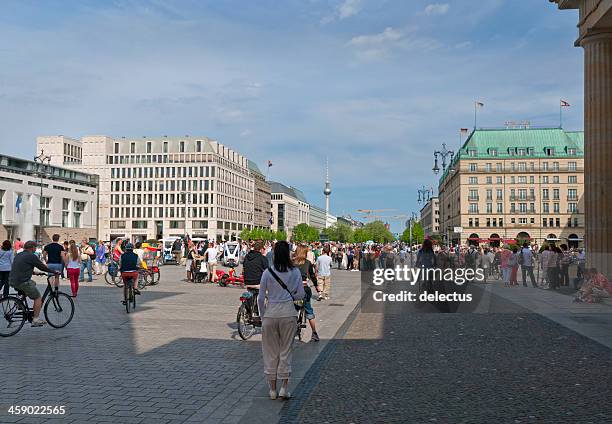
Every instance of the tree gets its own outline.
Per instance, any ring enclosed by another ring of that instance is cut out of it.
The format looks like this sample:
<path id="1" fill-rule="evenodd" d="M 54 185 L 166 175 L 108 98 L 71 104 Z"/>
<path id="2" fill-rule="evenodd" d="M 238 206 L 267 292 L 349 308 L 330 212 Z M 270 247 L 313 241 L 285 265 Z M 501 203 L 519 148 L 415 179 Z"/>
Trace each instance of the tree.
<path id="1" fill-rule="evenodd" d="M 412 228 L 412 242 L 416 244 L 421 244 L 424 240 L 424 231 L 421 224 L 417 221 L 413 221 Z M 407 227 L 404 231 L 401 237 L 402 242 L 410 243 L 410 227 Z"/>
<path id="2" fill-rule="evenodd" d="M 369 240 L 372 240 L 377 243 L 387 243 L 393 241 L 394 237 L 382 221 L 373 221 L 373 222 L 366 224 L 363 228 L 366 234 L 370 236 Z"/>
<path id="3" fill-rule="evenodd" d="M 299 223 L 293 230 L 292 235 L 292 239 L 297 242 L 313 242 L 319 240 L 319 232 L 317 228 L 308 225 L 304 223 Z"/>
<path id="4" fill-rule="evenodd" d="M 253 232 L 247 228 L 245 228 L 240 232 L 239 236 L 241 240 L 253 240 L 253 237 L 251 236 L 251 232 Z"/>
<path id="5" fill-rule="evenodd" d="M 353 242 L 354 238 L 354 231 L 349 225 L 341 223 L 336 223 L 329 227 L 324 229 L 323 231 L 331 241 L 348 242 Z"/>
<path id="6" fill-rule="evenodd" d="M 272 232 L 274 235 L 274 239 L 278 241 L 286 241 L 287 239 L 287 235 L 285 231 L 279 230 L 280 231 Z"/>

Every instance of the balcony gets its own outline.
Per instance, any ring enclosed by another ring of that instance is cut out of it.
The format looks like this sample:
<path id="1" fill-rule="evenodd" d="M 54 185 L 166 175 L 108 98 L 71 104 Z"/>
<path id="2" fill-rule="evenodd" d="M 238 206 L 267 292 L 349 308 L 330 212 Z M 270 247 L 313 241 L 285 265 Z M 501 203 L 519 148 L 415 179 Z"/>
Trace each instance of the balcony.
<path id="1" fill-rule="evenodd" d="M 510 195 L 510 201 L 535 201 L 535 195 L 520 196 L 514 195 Z"/>
<path id="2" fill-rule="evenodd" d="M 567 211 L 567 213 L 574 214 L 579 214 L 580 212 L 581 211 L 577 208 L 573 210 L 572 210 L 568 208 Z"/>
<path id="3" fill-rule="evenodd" d="M 575 202 L 579 201 L 579 200 L 578 196 L 567 196 L 567 201 L 577 201 Z"/>
<path id="4" fill-rule="evenodd" d="M 479 200 L 479 196 L 477 195 L 475 196 L 470 196 L 468 197 L 468 201 L 477 201 Z"/>

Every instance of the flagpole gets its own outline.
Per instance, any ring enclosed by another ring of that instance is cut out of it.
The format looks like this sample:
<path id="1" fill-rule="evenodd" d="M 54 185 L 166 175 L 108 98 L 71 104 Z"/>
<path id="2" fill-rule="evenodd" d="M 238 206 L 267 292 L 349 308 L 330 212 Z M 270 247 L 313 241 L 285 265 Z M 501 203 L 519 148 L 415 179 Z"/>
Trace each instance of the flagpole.
<path id="1" fill-rule="evenodd" d="M 559 106 L 559 113 L 560 125 L 560 129 L 562 129 L 562 103 L 560 99 Z"/>
<path id="2" fill-rule="evenodd" d="M 474 102 L 474 130 L 476 130 L 477 124 L 477 102 Z"/>

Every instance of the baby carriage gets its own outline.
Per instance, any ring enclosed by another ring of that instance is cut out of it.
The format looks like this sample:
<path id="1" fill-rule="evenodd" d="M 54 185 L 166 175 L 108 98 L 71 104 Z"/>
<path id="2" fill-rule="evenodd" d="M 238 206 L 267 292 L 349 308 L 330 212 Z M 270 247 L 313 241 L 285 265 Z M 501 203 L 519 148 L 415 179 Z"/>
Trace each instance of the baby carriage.
<path id="1" fill-rule="evenodd" d="M 207 279 L 207 268 L 206 261 L 202 259 L 193 259 L 191 267 L 192 278 L 194 283 L 205 283 Z"/>

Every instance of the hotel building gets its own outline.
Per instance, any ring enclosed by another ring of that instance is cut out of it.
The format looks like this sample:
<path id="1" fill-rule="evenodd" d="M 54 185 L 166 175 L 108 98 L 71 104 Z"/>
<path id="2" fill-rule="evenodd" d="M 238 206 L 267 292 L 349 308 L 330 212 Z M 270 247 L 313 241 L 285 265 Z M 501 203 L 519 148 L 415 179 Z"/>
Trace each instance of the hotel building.
<path id="1" fill-rule="evenodd" d="M 98 180 L 96 176 L 57 166 L 39 164 L 33 161 L 0 155 L 0 240 L 15 240 L 18 236 L 22 241 L 38 239 L 44 243 L 50 242 L 52 234 L 59 234 L 62 240 L 96 239 L 97 235 L 97 226 Z"/>
<path id="2" fill-rule="evenodd" d="M 270 185 L 254 161 L 249 160 L 248 163 L 250 172 L 254 180 L 254 210 L 253 223 L 255 228 L 266 229 L 270 229 L 271 223 L 271 190 Z"/>
<path id="3" fill-rule="evenodd" d="M 439 180 L 440 218 L 440 231 L 444 239 L 463 244 L 485 242 L 495 246 L 508 239 L 529 240 L 540 244 L 546 240 L 577 246 L 583 242 L 585 229 L 584 224 L 584 141 L 582 132 L 570 132 L 557 128 L 527 129 L 477 129 L 470 135 Z"/>
<path id="4" fill-rule="evenodd" d="M 158 239 L 170 236 L 187 236 L 221 240 L 235 239 L 243 228 L 251 228 L 254 220 L 254 179 L 247 158 L 235 151 L 209 138 L 196 136 L 172 137 L 113 138 L 106 136 L 84 136 L 79 141 L 63 136 L 42 136 L 37 138 L 38 150 L 44 149 L 45 153 L 51 156 L 51 164 L 97 175 L 99 179 L 99 237 L 105 240 L 111 240 L 117 237 L 128 238 L 133 240 Z"/>

